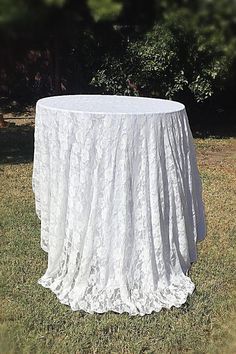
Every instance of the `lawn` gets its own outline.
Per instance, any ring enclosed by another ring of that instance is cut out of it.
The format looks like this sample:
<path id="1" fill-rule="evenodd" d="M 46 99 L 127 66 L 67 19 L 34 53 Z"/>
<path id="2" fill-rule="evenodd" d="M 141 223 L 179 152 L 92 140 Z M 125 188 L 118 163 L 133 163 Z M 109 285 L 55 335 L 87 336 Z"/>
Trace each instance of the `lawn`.
<path id="1" fill-rule="evenodd" d="M 136 316 L 130 317 L 126 314 L 120 315 L 113 313 L 91 315 L 72 311 L 67 306 L 60 304 L 53 293 L 37 284 L 37 281 L 46 269 L 47 257 L 40 247 L 40 225 L 35 213 L 33 196 L 31 186 L 32 164 L 32 126 L 23 124 L 22 126 L 10 126 L 7 131 L 1 130 L 0 135 L 2 142 L 0 157 L 2 161 L 0 168 L 0 193 L 1 275 L 0 354 L 41 353 L 97 353 L 101 354 L 112 353 L 218 353 L 222 354 L 236 353 L 236 313 L 235 288 L 236 270 L 235 253 L 236 225 L 236 140 L 232 138 L 218 139 L 211 138 L 203 139 L 195 139 L 199 168 L 202 178 L 208 230 L 206 239 L 198 245 L 198 262 L 192 266 L 190 275 L 196 286 L 195 292 L 181 308 L 174 308 L 142 317 Z"/>

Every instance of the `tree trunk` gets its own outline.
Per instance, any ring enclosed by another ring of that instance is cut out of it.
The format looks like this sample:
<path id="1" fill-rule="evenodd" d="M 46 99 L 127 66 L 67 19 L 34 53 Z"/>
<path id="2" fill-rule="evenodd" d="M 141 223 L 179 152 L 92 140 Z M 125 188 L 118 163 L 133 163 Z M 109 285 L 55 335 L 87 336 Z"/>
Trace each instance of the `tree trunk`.
<path id="1" fill-rule="evenodd" d="M 4 115 L 0 113 L 0 128 L 4 128 L 9 126 L 9 123 L 4 120 L 3 116 Z"/>

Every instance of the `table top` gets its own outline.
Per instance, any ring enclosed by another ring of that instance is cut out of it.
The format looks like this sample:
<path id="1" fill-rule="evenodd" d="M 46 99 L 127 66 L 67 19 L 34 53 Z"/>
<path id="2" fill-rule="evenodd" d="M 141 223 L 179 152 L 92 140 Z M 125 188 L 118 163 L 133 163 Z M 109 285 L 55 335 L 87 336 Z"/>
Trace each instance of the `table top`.
<path id="1" fill-rule="evenodd" d="M 185 106 L 181 103 L 174 101 L 162 99 L 142 97 L 123 96 L 113 95 L 63 95 L 61 96 L 55 96 L 43 98 L 37 102 L 37 106 L 48 109 L 81 113 L 112 114 L 140 114 L 169 113 L 181 111 L 185 109 Z"/>

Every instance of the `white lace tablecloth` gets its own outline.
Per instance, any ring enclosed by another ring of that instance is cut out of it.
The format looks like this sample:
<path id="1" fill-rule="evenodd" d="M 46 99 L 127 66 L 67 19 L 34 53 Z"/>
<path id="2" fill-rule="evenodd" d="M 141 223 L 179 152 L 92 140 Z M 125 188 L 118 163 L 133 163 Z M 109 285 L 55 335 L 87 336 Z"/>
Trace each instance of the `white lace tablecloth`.
<path id="1" fill-rule="evenodd" d="M 133 97 L 90 95 L 75 95 L 46 98 L 39 100 L 36 107 L 34 164 L 33 169 L 33 190 L 35 194 L 36 211 L 41 221 L 41 246 L 48 254 L 48 269 L 38 282 L 44 286 L 51 289 L 62 303 L 69 305 L 74 310 L 83 310 L 90 313 L 96 312 L 101 313 L 111 310 L 119 313 L 127 312 L 131 315 L 142 315 L 173 306 L 180 307 L 194 290 L 194 284 L 188 276 L 189 266 L 197 259 L 196 242 L 205 238 L 204 210 L 201 193 L 201 183 L 197 167 L 192 135 L 184 105 L 173 101 Z"/>

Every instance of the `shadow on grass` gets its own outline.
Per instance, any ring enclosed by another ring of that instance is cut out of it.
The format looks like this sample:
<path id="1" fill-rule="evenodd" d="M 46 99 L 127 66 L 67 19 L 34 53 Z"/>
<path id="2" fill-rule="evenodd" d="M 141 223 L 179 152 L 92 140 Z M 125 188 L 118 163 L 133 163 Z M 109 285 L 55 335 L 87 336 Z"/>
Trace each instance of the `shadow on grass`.
<path id="1" fill-rule="evenodd" d="M 5 164 L 7 163 L 12 164 L 27 163 L 33 161 L 34 139 L 34 128 L 31 124 L 16 125 L 12 122 L 8 127 L 0 129 L 0 164 Z"/>
<path id="2" fill-rule="evenodd" d="M 206 138 L 225 139 L 229 138 L 236 137 L 236 129 L 235 108 L 231 108 L 226 110 L 218 110 L 214 107 L 204 109 L 201 105 L 195 107 L 188 110 L 188 116 L 190 125 L 194 138 Z"/>
<path id="3" fill-rule="evenodd" d="M 236 125 L 232 124 L 228 125 L 222 125 L 224 124 L 218 125 L 213 124 L 209 125 L 204 125 L 200 123 L 191 123 L 190 121 L 190 125 L 192 133 L 194 138 L 200 138 L 205 139 L 209 138 L 218 139 L 226 139 L 236 137 Z"/>

